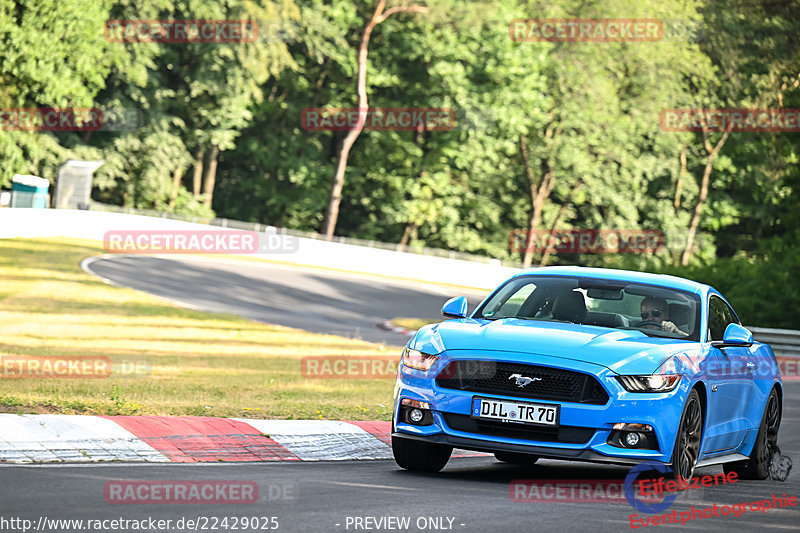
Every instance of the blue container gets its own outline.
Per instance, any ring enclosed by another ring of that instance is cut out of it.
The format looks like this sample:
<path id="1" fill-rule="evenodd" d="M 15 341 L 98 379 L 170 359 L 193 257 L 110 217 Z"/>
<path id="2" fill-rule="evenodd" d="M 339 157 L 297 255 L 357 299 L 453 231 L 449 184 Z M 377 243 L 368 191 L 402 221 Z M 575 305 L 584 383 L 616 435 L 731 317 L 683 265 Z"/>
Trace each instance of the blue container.
<path id="1" fill-rule="evenodd" d="M 15 175 L 12 182 L 10 207 L 41 208 L 47 208 L 47 204 L 49 188 L 49 183 L 46 179 L 34 176 Z"/>

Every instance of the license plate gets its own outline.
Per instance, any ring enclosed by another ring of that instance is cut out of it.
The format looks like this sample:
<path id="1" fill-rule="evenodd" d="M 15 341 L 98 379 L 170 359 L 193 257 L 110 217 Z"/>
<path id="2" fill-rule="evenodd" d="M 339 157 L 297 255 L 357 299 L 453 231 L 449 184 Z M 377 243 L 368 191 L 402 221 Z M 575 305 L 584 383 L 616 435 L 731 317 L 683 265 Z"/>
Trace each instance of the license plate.
<path id="1" fill-rule="evenodd" d="M 558 426 L 558 405 L 539 404 L 482 398 L 473 398 L 471 416 L 475 418 L 498 420 L 508 422 L 534 424 L 553 426 Z"/>

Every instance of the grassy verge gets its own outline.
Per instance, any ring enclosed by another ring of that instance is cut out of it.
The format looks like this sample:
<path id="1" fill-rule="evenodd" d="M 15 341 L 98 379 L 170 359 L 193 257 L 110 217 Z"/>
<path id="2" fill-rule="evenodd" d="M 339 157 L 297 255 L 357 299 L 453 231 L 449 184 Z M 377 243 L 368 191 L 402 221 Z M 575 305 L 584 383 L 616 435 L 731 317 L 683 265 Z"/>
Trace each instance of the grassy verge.
<path id="1" fill-rule="evenodd" d="M 415 318 L 399 317 L 401 318 L 395 318 L 390 321 L 392 325 L 397 327 L 401 327 L 412 330 L 417 330 L 423 326 L 432 323 L 436 322 L 440 322 L 440 320 L 435 320 Z"/>
<path id="2" fill-rule="evenodd" d="M 103 252 L 100 246 L 89 241 L 58 239 L 36 240 L 0 239 L 0 356 L 110 357 L 113 369 L 125 364 L 135 364 L 139 372 L 99 379 L 2 379 L 7 376 L 0 372 L 0 412 L 29 413 L 198 415 L 233 417 L 307 419 L 390 419 L 393 379 L 307 379 L 301 373 L 301 358 L 308 356 L 396 356 L 400 348 L 261 324 L 230 315 L 204 313 L 180 308 L 147 294 L 129 289 L 112 287 L 80 270 L 80 260 Z"/>

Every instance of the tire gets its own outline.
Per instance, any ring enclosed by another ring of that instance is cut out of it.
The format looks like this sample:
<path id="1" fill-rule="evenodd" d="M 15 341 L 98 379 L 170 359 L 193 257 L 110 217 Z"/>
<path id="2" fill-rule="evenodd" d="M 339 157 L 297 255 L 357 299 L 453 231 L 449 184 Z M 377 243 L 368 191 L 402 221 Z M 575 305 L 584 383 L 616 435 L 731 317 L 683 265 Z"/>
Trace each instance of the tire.
<path id="1" fill-rule="evenodd" d="M 395 461 L 401 468 L 412 471 L 431 472 L 438 472 L 443 469 L 449 460 L 452 452 L 452 447 L 443 445 L 433 444 L 407 439 L 392 436 L 392 449 Z"/>
<path id="2" fill-rule="evenodd" d="M 768 478 L 770 473 L 769 467 L 771 460 L 771 449 L 777 449 L 777 440 L 781 419 L 781 411 L 777 392 L 774 388 L 770 394 L 765 408 L 753 448 L 748 460 L 722 464 L 725 473 L 736 472 L 739 478 L 751 480 L 762 480 Z"/>
<path id="3" fill-rule="evenodd" d="M 495 452 L 494 455 L 497 460 L 501 462 L 516 465 L 532 465 L 536 463 L 539 458 L 538 456 L 520 453 L 506 452 Z"/>
<path id="4" fill-rule="evenodd" d="M 680 421 L 672 454 L 670 471 L 665 477 L 676 480 L 680 477 L 685 481 L 691 480 L 698 460 L 703 430 L 703 412 L 699 394 L 693 388 L 688 397 Z"/>

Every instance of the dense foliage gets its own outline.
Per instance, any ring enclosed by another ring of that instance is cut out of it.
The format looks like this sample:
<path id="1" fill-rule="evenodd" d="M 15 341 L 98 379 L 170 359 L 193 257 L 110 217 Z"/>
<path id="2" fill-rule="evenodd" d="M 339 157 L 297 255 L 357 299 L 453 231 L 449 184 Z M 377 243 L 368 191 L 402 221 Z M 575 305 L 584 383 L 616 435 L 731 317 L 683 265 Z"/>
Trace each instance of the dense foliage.
<path id="1" fill-rule="evenodd" d="M 728 295 L 746 323 L 800 329 L 800 319 L 786 309 L 800 298 L 800 132 L 668 132 L 660 124 L 661 111 L 672 108 L 800 108 L 800 3 L 796 0 L 556 0 L 394 0 L 386 8 L 418 6 L 419 10 L 397 11 L 373 27 L 369 41 L 366 86 L 370 107 L 450 108 L 457 122 L 446 131 L 362 131 L 349 154 L 336 235 L 470 252 L 527 264 L 578 264 L 664 271 L 710 282 Z M 321 231 L 345 131 L 309 131 L 300 124 L 304 108 L 357 106 L 358 47 L 380 0 L 97 0 L 0 0 L 0 109 L 47 107 L 94 107 L 126 110 L 131 119 L 121 126 L 93 132 L 0 131 L 0 187 L 15 173 L 32 173 L 54 181 L 57 166 L 68 158 L 105 159 L 96 174 L 94 199 L 108 203 L 192 214 L 209 214 L 311 231 Z M 653 254 L 609 254 L 526 253 L 509 248 L 509 234 L 530 229 L 655 229 L 665 233 L 665 247 Z M 664 38 L 656 42 L 523 42 L 510 38 L 509 22 L 528 18 L 654 18 L 664 22 Z M 257 20 L 259 38 L 239 43 L 115 42 L 105 33 L 106 21 L 123 19 Z"/>

